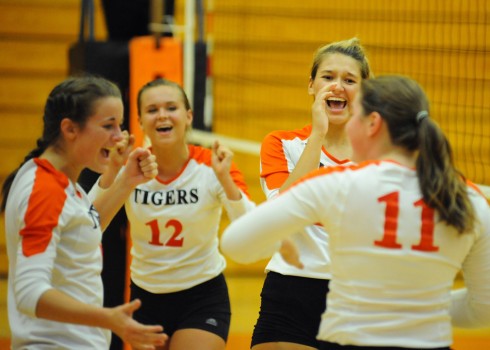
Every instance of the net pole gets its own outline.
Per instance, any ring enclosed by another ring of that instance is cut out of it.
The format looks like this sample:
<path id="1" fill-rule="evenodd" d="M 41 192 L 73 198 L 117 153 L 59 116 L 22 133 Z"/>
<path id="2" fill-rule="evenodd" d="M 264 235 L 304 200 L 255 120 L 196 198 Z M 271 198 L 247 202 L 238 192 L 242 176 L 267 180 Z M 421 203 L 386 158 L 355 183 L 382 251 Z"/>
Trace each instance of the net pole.
<path id="1" fill-rule="evenodd" d="M 184 82 L 183 84 L 189 101 L 194 101 L 194 79 L 195 71 L 194 66 L 195 54 L 194 39 L 195 23 L 194 18 L 196 9 L 195 0 L 185 0 L 185 14 L 184 47 Z"/>

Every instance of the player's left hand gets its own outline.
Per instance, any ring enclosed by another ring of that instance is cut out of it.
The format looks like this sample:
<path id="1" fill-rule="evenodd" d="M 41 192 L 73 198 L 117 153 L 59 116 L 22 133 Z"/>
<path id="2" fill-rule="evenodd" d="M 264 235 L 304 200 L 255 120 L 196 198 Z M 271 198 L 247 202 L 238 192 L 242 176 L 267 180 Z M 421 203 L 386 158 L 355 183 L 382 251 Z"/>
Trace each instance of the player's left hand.
<path id="1" fill-rule="evenodd" d="M 218 178 L 229 174 L 231 167 L 233 157 L 233 153 L 230 149 L 225 146 L 221 145 L 217 139 L 212 146 L 212 167 L 214 171 Z"/>

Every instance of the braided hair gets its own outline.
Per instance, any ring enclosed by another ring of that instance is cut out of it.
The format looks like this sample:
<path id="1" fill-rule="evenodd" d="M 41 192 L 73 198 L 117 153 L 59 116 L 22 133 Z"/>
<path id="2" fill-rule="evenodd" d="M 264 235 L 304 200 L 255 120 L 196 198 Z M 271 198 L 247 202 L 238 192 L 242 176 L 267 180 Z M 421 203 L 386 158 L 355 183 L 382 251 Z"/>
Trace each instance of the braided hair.
<path id="1" fill-rule="evenodd" d="M 58 84 L 50 93 L 45 104 L 43 118 L 43 131 L 42 135 L 36 142 L 36 147 L 27 154 L 19 166 L 12 172 L 7 177 L 2 186 L 2 199 L 0 211 L 4 213 L 9 192 L 13 181 L 18 171 L 25 163 L 31 159 L 41 156 L 48 147 L 57 143 L 60 137 L 61 131 L 61 122 L 64 118 L 68 118 L 75 122 L 83 128 L 88 119 L 94 112 L 95 104 L 99 99 L 107 97 L 114 97 L 121 98 L 121 93 L 119 89 L 115 84 L 104 78 L 95 76 L 83 76 L 81 77 L 70 77 Z"/>

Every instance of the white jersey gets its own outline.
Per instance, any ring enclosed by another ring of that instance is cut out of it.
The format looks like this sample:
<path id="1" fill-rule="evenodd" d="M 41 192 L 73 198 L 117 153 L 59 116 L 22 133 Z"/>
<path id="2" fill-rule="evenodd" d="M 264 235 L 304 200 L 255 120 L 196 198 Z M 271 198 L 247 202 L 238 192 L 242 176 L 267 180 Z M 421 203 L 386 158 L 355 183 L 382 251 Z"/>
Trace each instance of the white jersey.
<path id="1" fill-rule="evenodd" d="M 256 206 L 249 198 L 246 186 L 242 174 L 233 163 L 230 171 L 232 178 L 243 194 L 240 201 L 229 201 L 211 166 L 211 150 L 197 146 L 189 145 L 189 160 L 182 172 L 175 179 L 165 182 L 157 178 L 136 187 L 126 202 L 125 207 L 130 225 L 132 248 L 131 279 L 138 286 L 152 293 L 166 293 L 184 290 L 214 278 L 222 272 L 226 265 L 225 260 L 218 248 L 218 234 L 223 205 L 231 221 Z"/>
<path id="2" fill-rule="evenodd" d="M 275 198 L 279 193 L 279 189 L 294 170 L 306 146 L 311 130 L 311 124 L 301 129 L 289 131 L 274 131 L 265 137 L 261 146 L 260 163 L 260 182 L 267 199 Z M 291 237 L 297 247 L 306 267 L 302 271 L 286 263 L 279 253 L 274 254 L 266 267 L 266 271 L 273 271 L 282 274 L 321 279 L 330 279 L 330 270 L 329 266 L 330 258 L 328 252 L 328 235 L 320 225 L 312 225 L 303 229 L 307 234 L 299 233 Z M 327 152 L 326 148 L 322 148 L 319 167 L 326 167 L 351 164 L 350 160 L 339 160 Z"/>
<path id="3" fill-rule="evenodd" d="M 474 232 L 462 234 L 438 219 L 438 215 L 423 202 L 416 171 L 391 161 L 370 161 L 359 165 L 318 170 L 305 177 L 275 199 L 264 203 L 256 210 L 232 223 L 224 233 L 222 239 L 223 252 L 239 262 L 250 262 L 263 258 L 277 247 L 277 242 L 291 235 L 302 227 L 317 222 L 322 223 L 329 234 L 332 278 L 330 282 L 326 310 L 322 317 L 317 339 L 342 344 L 373 346 L 395 346 L 421 349 L 449 346 L 452 342 L 452 321 L 454 325 L 466 327 L 490 327 L 490 210 L 486 199 L 472 186 L 467 186 L 470 199 L 476 211 L 477 223 Z M 461 269 L 468 289 L 452 300 L 451 291 L 455 277 Z"/>
<path id="4" fill-rule="evenodd" d="M 25 163 L 19 170 L 11 186 L 5 213 L 7 248 L 9 263 L 8 288 L 8 314 L 12 337 L 12 348 L 61 349 L 109 349 L 111 331 L 99 328 L 52 321 L 36 318 L 36 306 L 41 295 L 48 290 L 54 288 L 84 303 L 99 306 L 103 305 L 103 287 L 100 275 L 102 267 L 101 240 L 102 236 L 97 213 L 80 186 L 70 182 L 64 174 L 56 170 L 48 161 L 36 158 Z"/>

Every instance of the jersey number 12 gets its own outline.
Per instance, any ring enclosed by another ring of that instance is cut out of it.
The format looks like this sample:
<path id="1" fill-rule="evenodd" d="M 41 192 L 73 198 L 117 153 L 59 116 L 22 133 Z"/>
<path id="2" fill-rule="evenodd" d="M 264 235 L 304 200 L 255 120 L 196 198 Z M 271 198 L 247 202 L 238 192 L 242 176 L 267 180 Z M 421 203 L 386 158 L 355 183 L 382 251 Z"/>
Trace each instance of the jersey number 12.
<path id="1" fill-rule="evenodd" d="M 160 242 L 160 232 L 158 223 L 159 222 L 155 219 L 145 224 L 151 227 L 152 235 L 151 239 L 148 243 L 152 244 L 152 245 L 176 247 L 182 247 L 183 243 L 183 237 L 179 237 L 183 229 L 183 227 L 180 221 L 173 219 L 170 220 L 166 223 L 165 228 L 171 227 L 173 229 L 173 233 L 169 239 L 165 244 Z"/>

